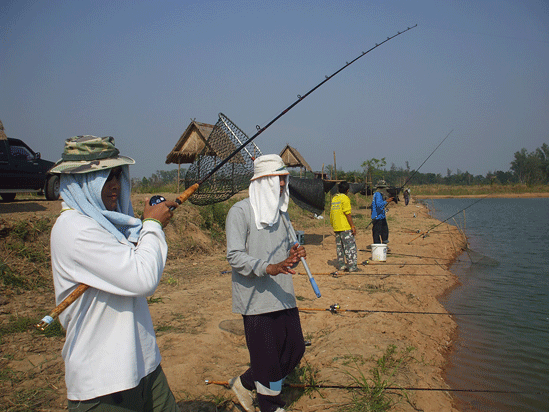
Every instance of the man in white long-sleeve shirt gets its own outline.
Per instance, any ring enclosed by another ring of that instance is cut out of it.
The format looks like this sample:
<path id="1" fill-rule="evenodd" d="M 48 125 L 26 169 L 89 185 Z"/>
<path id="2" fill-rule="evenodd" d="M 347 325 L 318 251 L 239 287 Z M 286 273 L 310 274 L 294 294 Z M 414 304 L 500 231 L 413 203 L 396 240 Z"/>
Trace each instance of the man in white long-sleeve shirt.
<path id="1" fill-rule="evenodd" d="M 133 159 L 119 155 L 112 137 L 78 136 L 66 140 L 63 157 L 51 171 L 60 175 L 60 192 L 63 199 L 62 212 L 52 229 L 51 238 L 52 266 L 56 298 L 58 304 L 81 283 L 90 287 L 58 317 L 66 332 L 66 339 L 62 353 L 65 363 L 68 409 L 72 411 L 178 411 L 177 405 L 160 365 L 161 359 L 146 298 L 153 294 L 159 283 L 167 257 L 167 246 L 162 228 L 172 217 L 171 207 L 177 207 L 176 202 L 165 202 L 151 207 L 146 201 L 142 221 L 134 216 L 130 195 L 129 165 L 134 163 Z"/>
<path id="2" fill-rule="evenodd" d="M 233 312 L 242 314 L 247 344 L 250 357 L 250 369 L 229 382 L 243 408 L 249 412 L 254 411 L 252 390 L 256 389 L 261 412 L 283 412 L 284 403 L 281 398 L 282 381 L 299 363 L 304 353 L 305 347 L 293 285 L 292 274 L 296 273 L 292 268 L 306 255 L 304 247 L 291 244 L 289 234 L 289 220 L 287 212 L 289 193 L 287 183 L 288 171 L 279 155 L 264 155 L 254 160 L 254 174 L 249 188 L 250 197 L 235 204 L 229 211 L 226 222 L 227 250 L 227 259 L 232 268 L 232 286 Z"/>

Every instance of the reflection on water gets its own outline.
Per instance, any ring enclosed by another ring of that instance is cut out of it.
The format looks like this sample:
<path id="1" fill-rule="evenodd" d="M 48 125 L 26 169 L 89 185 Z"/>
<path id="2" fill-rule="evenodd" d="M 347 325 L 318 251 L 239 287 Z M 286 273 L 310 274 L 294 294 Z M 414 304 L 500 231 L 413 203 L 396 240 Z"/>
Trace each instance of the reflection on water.
<path id="1" fill-rule="evenodd" d="M 470 250 L 450 268 L 459 278 L 462 285 L 440 300 L 448 311 L 455 313 L 476 313 L 480 316 L 454 316 L 460 332 L 451 357 L 447 380 L 452 387 L 480 390 L 485 392 L 459 392 L 455 395 L 465 403 L 464 410 L 498 411 L 549 411 L 549 266 L 549 198 L 539 199 L 485 199 L 467 210 L 465 216 L 456 222 L 468 235 Z M 443 220 L 471 204 L 473 199 L 439 199 L 428 201 L 429 207 L 434 207 L 433 213 L 439 220 Z"/>

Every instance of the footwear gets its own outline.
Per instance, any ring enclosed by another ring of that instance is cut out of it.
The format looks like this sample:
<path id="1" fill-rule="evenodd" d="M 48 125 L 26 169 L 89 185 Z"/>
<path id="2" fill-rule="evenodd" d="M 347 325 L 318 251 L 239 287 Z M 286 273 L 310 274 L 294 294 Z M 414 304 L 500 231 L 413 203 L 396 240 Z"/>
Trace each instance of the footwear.
<path id="1" fill-rule="evenodd" d="M 243 386 L 239 375 L 229 381 L 229 385 L 230 389 L 234 392 L 240 404 L 246 412 L 255 412 L 255 408 L 253 405 L 253 400 L 252 391 L 248 390 Z"/>
<path id="2" fill-rule="evenodd" d="M 277 412 L 286 412 L 286 410 L 281 408 L 278 408 L 274 411 Z"/>
<path id="3" fill-rule="evenodd" d="M 358 272 L 359 270 L 360 269 L 356 266 L 349 268 L 349 270 L 347 271 L 352 272 Z"/>

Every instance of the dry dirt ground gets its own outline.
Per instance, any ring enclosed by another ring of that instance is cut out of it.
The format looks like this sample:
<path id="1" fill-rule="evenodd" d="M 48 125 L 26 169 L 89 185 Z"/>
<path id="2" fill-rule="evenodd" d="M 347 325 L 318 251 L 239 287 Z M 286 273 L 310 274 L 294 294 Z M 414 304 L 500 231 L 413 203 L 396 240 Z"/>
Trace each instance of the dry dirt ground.
<path id="1" fill-rule="evenodd" d="M 447 356 L 456 333 L 456 325 L 436 298 L 458 284 L 448 269 L 449 265 L 461 252 L 466 240 L 457 228 L 444 224 L 438 226 L 425 237 L 418 235 L 439 223 L 430 216 L 426 207 L 413 200 L 407 207 L 402 203 L 389 206 L 390 251 L 385 262 L 372 262 L 369 247 L 372 242 L 366 202 L 353 208 L 353 216 L 358 227 L 359 273 L 334 275 L 336 258 L 334 236 L 328 219 L 303 218 L 294 220 L 295 230 L 303 230 L 308 263 L 323 296 L 316 299 L 302 264 L 298 266 L 294 281 L 305 339 L 310 342 L 300 368 L 302 382 L 328 385 L 350 385 L 361 379 L 374 386 L 375 371 L 381 372 L 387 386 L 397 388 L 384 392 L 394 405 L 392 411 L 457 411 L 454 401 L 443 378 Z M 189 208 L 181 207 L 176 213 L 181 220 L 165 229 L 173 245 L 184 234 L 192 243 L 194 254 L 172 247 L 161 284 L 150 300 L 150 308 L 157 333 L 163 368 L 182 411 L 239 411 L 231 392 L 221 385 L 205 385 L 205 380 L 226 381 L 247 369 L 248 359 L 241 317 L 231 312 L 231 278 L 223 246 L 213 246 L 210 239 L 196 227 L 195 216 Z M 0 411 L 56 411 L 66 410 L 63 362 L 61 356 L 63 337 L 47 337 L 32 330 L 3 336 L 0 346 Z M 0 296 L 0 326 L 17 317 L 49 312 L 55 303 L 51 287 L 40 287 L 30 291 L 6 292 Z M 337 411 L 351 402 L 353 393 L 341 388 L 325 388 L 307 393 L 287 388 L 284 393 L 292 403 L 287 410 L 308 412 Z M 0 205 L 0 223 L 9 224 L 15 220 L 34 219 L 38 216 L 57 216 L 61 202 L 49 202 L 35 199 Z M 135 195 L 134 208 L 139 211 L 146 195 Z M 326 310 L 338 303 L 341 309 L 337 314 Z M 419 391 L 412 388 L 436 388 L 436 391 Z M 9 263 L 10 255 L 1 257 Z"/>

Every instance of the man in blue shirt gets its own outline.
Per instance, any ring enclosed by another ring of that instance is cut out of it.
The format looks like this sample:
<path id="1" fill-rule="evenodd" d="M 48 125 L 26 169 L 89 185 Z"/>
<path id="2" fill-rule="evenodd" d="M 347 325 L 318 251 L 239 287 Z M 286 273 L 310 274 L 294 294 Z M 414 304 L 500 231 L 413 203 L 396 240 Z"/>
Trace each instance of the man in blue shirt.
<path id="1" fill-rule="evenodd" d="M 372 224 L 373 244 L 387 244 L 388 242 L 389 231 L 386 219 L 386 213 L 385 209 L 388 203 L 394 199 L 392 197 L 386 200 L 384 198 L 382 191 L 388 187 L 384 180 L 379 180 L 376 186 L 376 191 L 373 196 L 372 205 Z"/>

